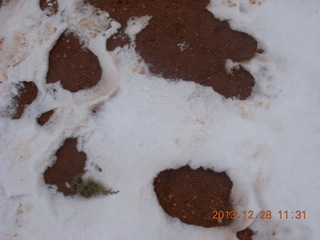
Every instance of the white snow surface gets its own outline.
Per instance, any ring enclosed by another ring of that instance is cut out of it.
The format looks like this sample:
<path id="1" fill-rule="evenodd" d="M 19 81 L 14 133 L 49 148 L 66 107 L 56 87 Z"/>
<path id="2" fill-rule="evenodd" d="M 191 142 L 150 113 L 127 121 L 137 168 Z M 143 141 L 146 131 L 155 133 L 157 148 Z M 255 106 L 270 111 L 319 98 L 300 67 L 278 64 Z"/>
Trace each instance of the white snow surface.
<path id="1" fill-rule="evenodd" d="M 162 240 L 173 239 L 196 240 L 237 240 L 236 232 L 249 227 L 256 233 L 252 239 L 320 240 L 320 136 L 320 0 L 280 0 L 256 1 L 262 4 L 250 4 L 249 0 L 230 1 L 212 0 L 208 8 L 219 19 L 228 20 L 232 28 L 252 35 L 265 51 L 243 65 L 255 77 L 256 85 L 252 96 L 246 100 L 226 99 L 211 89 L 191 82 L 171 81 L 154 76 L 148 72 L 132 47 L 106 52 L 105 40 L 121 26 L 111 19 L 107 13 L 95 14 L 92 8 L 79 5 L 82 1 L 59 1 L 60 6 L 58 14 L 48 17 L 40 10 L 37 0 L 11 1 L 0 9 L 0 115 L 0 239 L 54 240 L 58 239 L 97 240 L 145 240 L 149 239 Z M 238 212 L 253 210 L 256 216 L 261 210 L 271 210 L 273 215 L 271 219 L 237 219 L 228 227 L 206 228 L 188 225 L 168 216 L 159 205 L 153 189 L 153 180 L 160 171 L 170 168 L 177 168 L 187 164 L 194 168 L 203 167 L 227 172 L 234 184 L 231 195 L 232 203 Z M 60 84 L 45 84 L 49 53 L 59 36 L 68 27 L 82 37 L 91 51 L 97 55 L 103 69 L 102 81 L 90 90 L 71 93 L 63 89 Z M 120 192 L 116 195 L 95 197 L 88 200 L 78 196 L 66 197 L 45 185 L 42 173 L 55 161 L 55 153 L 67 137 L 78 137 L 78 149 L 87 153 L 86 175 Z M 22 119 L 12 120 L 6 116 L 10 97 L 13 93 L 13 85 L 20 81 L 34 81 L 39 89 L 38 97 L 25 111 Z M 54 116 L 44 127 L 40 127 L 35 120 L 41 113 L 56 108 Z M 136 18 L 130 22 L 127 32 L 134 34 L 144 27 L 149 16 L 140 20 Z M 306 219 L 292 219 L 296 210 L 306 211 Z M 280 219 L 278 211 L 289 211 L 289 219 Z M 100 105 L 100 111 L 93 115 L 90 108 Z M 95 166 L 102 167 L 102 172 L 97 172 Z M 81 24 L 88 19 L 92 25 Z"/>

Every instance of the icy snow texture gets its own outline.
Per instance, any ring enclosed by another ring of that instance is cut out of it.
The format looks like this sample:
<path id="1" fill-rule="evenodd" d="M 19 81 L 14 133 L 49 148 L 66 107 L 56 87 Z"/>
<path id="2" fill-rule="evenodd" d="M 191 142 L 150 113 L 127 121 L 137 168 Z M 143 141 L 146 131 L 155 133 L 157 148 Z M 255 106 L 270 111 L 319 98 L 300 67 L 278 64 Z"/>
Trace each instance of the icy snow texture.
<path id="1" fill-rule="evenodd" d="M 257 233 L 253 239 L 316 240 L 320 238 L 320 210 L 319 206 L 320 188 L 320 137 L 320 76 L 320 27 L 320 2 L 316 0 L 276 0 L 260 1 L 261 5 L 253 5 L 246 0 L 233 1 L 213 0 L 208 8 L 217 18 L 229 20 L 232 28 L 249 33 L 258 40 L 265 53 L 244 65 L 254 75 L 256 82 L 253 96 L 244 101 L 225 99 L 211 89 L 189 82 L 169 82 L 149 74 L 132 49 L 116 50 L 109 54 L 105 49 L 105 40 L 120 26 L 104 15 L 92 20 L 94 29 L 83 26 L 75 31 L 85 40 L 95 37 L 87 45 L 98 57 L 103 69 L 102 81 L 91 90 L 72 93 L 65 90 L 58 84 L 45 85 L 49 51 L 64 30 L 82 19 L 87 19 L 93 9 L 77 10 L 79 1 L 60 1 L 60 12 L 55 16 L 48 17 L 40 11 L 37 0 L 12 1 L 0 10 L 1 63 L 0 106 L 2 111 L 8 102 L 8 89 L 15 83 L 23 80 L 35 82 L 39 89 L 38 99 L 28 107 L 20 121 L 0 118 L 0 239 L 98 239 L 186 239 L 229 239 L 236 239 L 236 231 L 249 227 Z M 195 168 L 201 166 L 227 172 L 234 183 L 232 201 L 238 212 L 246 210 L 271 210 L 274 216 L 268 220 L 237 220 L 229 227 L 207 229 L 184 224 L 166 215 L 158 204 L 152 185 L 153 178 L 161 171 L 167 168 L 176 168 L 188 164 Z M 116 195 L 96 197 L 89 200 L 78 197 L 66 197 L 45 185 L 42 172 L 54 161 L 55 153 L 66 137 L 79 137 L 79 149 L 88 153 L 87 175 L 120 192 Z M 278 211 L 307 210 L 307 219 L 300 220 L 280 219 Z M 57 109 L 52 122 L 42 127 L 37 125 L 35 119 L 39 114 L 53 108 Z M 91 107 L 100 105 L 100 111 L 92 116 Z M 126 29 L 135 34 L 138 27 L 135 23 L 135 29 Z M 98 173 L 95 169 L 97 165 L 104 170 Z M 110 26 L 105 32 L 100 31 L 104 26 Z"/>

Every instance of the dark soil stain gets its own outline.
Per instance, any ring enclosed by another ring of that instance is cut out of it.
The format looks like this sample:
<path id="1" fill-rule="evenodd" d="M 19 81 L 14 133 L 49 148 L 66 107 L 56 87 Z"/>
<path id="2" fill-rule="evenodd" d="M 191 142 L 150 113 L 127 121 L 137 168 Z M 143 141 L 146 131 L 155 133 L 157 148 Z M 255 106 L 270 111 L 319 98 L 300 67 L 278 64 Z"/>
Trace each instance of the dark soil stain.
<path id="1" fill-rule="evenodd" d="M 46 11 L 47 15 L 50 16 L 56 14 L 58 10 L 59 5 L 58 4 L 57 0 L 40 0 L 39 4 L 42 11 Z"/>
<path id="2" fill-rule="evenodd" d="M 118 34 L 109 39 L 107 43 L 107 49 L 112 50 L 119 45 L 121 47 L 130 42 L 125 32 L 127 21 L 130 17 L 138 17 L 147 15 L 152 16 L 148 26 L 137 35 L 136 44 L 136 49 L 143 59 L 149 64 L 151 72 L 159 74 L 168 79 L 182 79 L 188 81 L 193 81 L 205 86 L 211 86 L 215 91 L 228 98 L 235 97 L 242 99 L 248 98 L 251 94 L 254 83 L 252 75 L 241 67 L 234 70 L 232 74 L 228 74 L 225 69 L 225 63 L 226 59 L 230 59 L 236 62 L 243 62 L 251 59 L 258 52 L 257 43 L 254 38 L 244 33 L 231 30 L 229 24 L 225 21 L 220 21 L 213 16 L 206 8 L 209 1 L 205 0 L 200 1 L 188 0 L 140 0 L 136 1 L 114 0 L 87 0 L 86 2 L 110 13 L 111 17 L 121 23 L 122 27 Z"/>
<path id="3" fill-rule="evenodd" d="M 163 171 L 154 179 L 154 187 L 159 203 L 165 212 L 170 216 L 179 218 L 184 223 L 207 227 L 223 226 L 228 225 L 232 222 L 232 219 L 225 218 L 221 219 L 213 219 L 214 211 L 232 211 L 232 206 L 229 200 L 231 191 L 233 184 L 225 172 L 219 173 L 215 172 L 212 170 L 200 168 L 193 170 L 189 166 L 185 166 L 178 169 L 172 169 Z"/>
<path id="4" fill-rule="evenodd" d="M 42 126 L 47 123 L 53 114 L 54 112 L 54 110 L 50 110 L 50 111 L 45 112 L 40 115 L 37 119 L 38 124 Z"/>
<path id="5" fill-rule="evenodd" d="M 24 81 L 18 84 L 17 83 L 18 94 L 13 98 L 13 102 L 15 107 L 15 114 L 10 118 L 15 119 L 20 119 L 22 116 L 26 107 L 32 103 L 36 98 L 38 94 L 38 89 L 35 83 L 31 82 Z"/>
<path id="6" fill-rule="evenodd" d="M 241 231 L 237 232 L 237 236 L 239 240 L 251 240 L 253 235 L 254 235 L 253 231 L 251 229 L 247 228 L 246 229 Z"/>
<path id="7" fill-rule="evenodd" d="M 52 50 L 51 50 L 49 58 L 49 69 L 47 75 L 47 83 L 52 83 L 60 81 L 63 88 L 72 92 L 76 92 L 80 90 L 88 89 L 93 87 L 101 80 L 102 70 L 100 64 L 97 57 L 89 50 L 83 47 L 79 39 L 73 34 L 64 32 L 61 36 Z"/>
<path id="8" fill-rule="evenodd" d="M 46 184 L 53 184 L 58 187 L 58 191 L 63 193 L 65 195 L 73 195 L 70 189 L 66 185 L 66 183 L 71 183 L 73 179 L 76 175 L 80 173 L 84 173 L 84 169 L 87 156 L 84 152 L 79 152 L 77 149 L 77 138 L 69 138 L 65 140 L 65 141 L 62 147 L 57 150 L 56 155 L 57 159 L 55 163 L 45 171 L 44 175 L 44 179 Z"/>

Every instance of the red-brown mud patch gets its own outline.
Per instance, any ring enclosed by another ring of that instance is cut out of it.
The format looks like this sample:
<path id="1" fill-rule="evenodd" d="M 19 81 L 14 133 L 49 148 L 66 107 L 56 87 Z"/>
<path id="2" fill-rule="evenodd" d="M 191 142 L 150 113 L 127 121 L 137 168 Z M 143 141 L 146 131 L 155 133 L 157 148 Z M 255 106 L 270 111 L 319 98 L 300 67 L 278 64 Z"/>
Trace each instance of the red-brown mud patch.
<path id="1" fill-rule="evenodd" d="M 148 1 L 144 0 L 136 1 L 92 0 L 87 0 L 86 2 L 110 13 L 111 17 L 118 21 L 122 26 L 117 35 L 110 38 L 107 43 L 107 49 L 112 50 L 118 46 L 122 46 L 128 43 L 129 39 L 125 32 L 127 20 L 131 17 L 138 17 L 147 15 L 152 16 L 148 26 L 137 35 L 136 46 L 137 51 L 150 67 L 150 71 L 169 79 L 182 79 L 188 81 L 193 81 L 205 86 L 210 86 L 216 91 L 227 98 L 232 97 L 236 97 L 240 99 L 245 99 L 250 96 L 254 85 L 254 80 L 251 74 L 241 67 L 238 69 L 234 69 L 232 74 L 228 74 L 225 69 L 225 60 L 230 59 L 236 62 L 243 62 L 251 59 L 258 51 L 255 39 L 246 34 L 232 30 L 227 22 L 216 19 L 206 8 L 209 1 L 205 0 L 201 1 L 187 0 L 174 1 L 170 0 L 160 0 Z"/>
<path id="2" fill-rule="evenodd" d="M 13 99 L 14 106 L 15 108 L 15 112 L 13 116 L 10 117 L 13 119 L 20 119 L 22 116 L 26 107 L 32 103 L 36 98 L 38 94 L 38 89 L 35 83 L 31 82 L 24 81 L 20 83 L 17 85 L 18 93 Z"/>
<path id="3" fill-rule="evenodd" d="M 57 0 L 40 0 L 39 4 L 42 11 L 46 11 L 48 16 L 56 14 L 58 10 L 59 5 L 58 4 Z"/>
<path id="4" fill-rule="evenodd" d="M 54 110 L 50 110 L 50 111 L 45 112 L 40 115 L 37 119 L 37 123 L 42 126 L 47 123 L 53 114 L 54 112 Z"/>
<path id="5" fill-rule="evenodd" d="M 184 223 L 207 227 L 224 226 L 228 225 L 232 222 L 232 218 L 214 219 L 214 211 L 232 211 L 232 206 L 229 200 L 231 191 L 233 184 L 225 172 L 219 173 L 212 170 L 200 168 L 193 170 L 189 166 L 185 166 L 178 169 L 171 169 L 160 172 L 154 181 L 154 187 L 159 203 L 165 212 L 170 216 L 179 218 Z"/>
<path id="6" fill-rule="evenodd" d="M 59 192 L 61 192 L 65 195 L 73 195 L 70 189 L 66 185 L 66 183 L 71 183 L 74 177 L 75 176 L 80 173 L 83 173 L 87 156 L 84 152 L 79 152 L 77 149 L 77 138 L 69 138 L 65 140 L 65 141 L 62 147 L 59 148 L 55 154 L 57 159 L 55 163 L 50 167 L 48 167 L 44 174 L 44 179 L 46 184 L 52 184 L 57 186 Z"/>
<path id="7" fill-rule="evenodd" d="M 237 236 L 239 240 L 251 240 L 253 235 L 254 235 L 253 231 L 251 229 L 247 228 L 241 231 L 237 232 Z"/>
<path id="8" fill-rule="evenodd" d="M 49 69 L 47 75 L 47 83 L 53 83 L 60 81 L 63 88 L 72 92 L 76 92 L 80 90 L 88 89 L 93 87 L 101 80 L 102 70 L 98 58 L 89 50 L 84 47 L 83 46 L 78 38 L 73 34 L 64 32 L 60 37 L 54 47 L 51 51 L 49 57 Z"/>

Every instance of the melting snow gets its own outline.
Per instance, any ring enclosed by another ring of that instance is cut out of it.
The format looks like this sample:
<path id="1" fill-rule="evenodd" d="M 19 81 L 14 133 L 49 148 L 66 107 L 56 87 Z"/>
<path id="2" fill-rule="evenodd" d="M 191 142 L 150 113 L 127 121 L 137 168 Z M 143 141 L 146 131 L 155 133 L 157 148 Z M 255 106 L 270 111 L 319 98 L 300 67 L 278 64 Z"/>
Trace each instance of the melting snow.
<path id="1" fill-rule="evenodd" d="M 81 11 L 76 7 L 78 1 L 61 1 L 60 11 L 57 15 L 49 17 L 40 11 L 37 0 L 12 1 L 0 9 L 0 77 L 0 105 L 2 113 L 8 101 L 8 92 L 12 84 L 22 81 L 34 81 L 39 89 L 39 95 L 20 120 L 0 117 L 0 239 L 172 239 L 237 239 L 235 233 L 249 226 L 256 234 L 253 239 L 315 239 L 320 239 L 320 210 L 319 206 L 320 188 L 320 137 L 320 78 L 320 27 L 320 2 L 316 0 L 271 0 L 254 4 L 246 0 L 233 1 L 213 0 L 208 8 L 217 18 L 229 20 L 232 28 L 246 32 L 257 39 L 266 53 L 243 65 L 255 76 L 256 85 L 253 96 L 244 101 L 225 99 L 211 89 L 191 82 L 169 82 L 146 72 L 132 49 L 117 49 L 111 53 L 105 51 L 105 40 L 120 27 L 109 18 L 107 13 L 94 14 L 94 10 L 88 7 Z M 234 184 L 231 198 L 238 212 L 253 210 L 256 214 L 261 210 L 272 210 L 272 218 L 267 220 L 250 220 L 238 219 L 229 227 L 207 229 L 184 224 L 167 216 L 158 204 L 152 185 L 153 179 L 159 171 L 169 168 L 176 168 L 189 163 L 192 167 L 213 167 L 218 171 L 227 171 Z M 89 49 L 97 55 L 103 69 L 101 84 L 90 90 L 71 93 L 65 90 L 58 84 L 46 85 L 45 78 L 48 65 L 48 55 L 55 42 L 66 28 L 76 28 L 88 41 Z M 116 195 L 96 197 L 89 200 L 78 197 L 66 197 L 45 185 L 42 172 L 54 161 L 54 154 L 64 140 L 72 136 L 80 138 L 79 148 L 88 154 L 87 175 L 121 192 Z M 44 127 L 37 126 L 36 119 L 39 113 L 56 108 L 56 118 Z M 127 32 L 135 34 L 144 27 L 149 18 L 131 20 Z M 306 211 L 306 219 L 292 219 L 296 210 Z M 91 107 L 101 103 L 100 111 L 92 117 Z M 279 211 L 289 211 L 289 219 L 280 219 Z M 98 173 L 92 169 L 92 165 L 99 165 L 104 171 Z M 230 71 L 235 66 L 229 62 Z M 89 19 L 90 26 L 83 23 Z"/>

